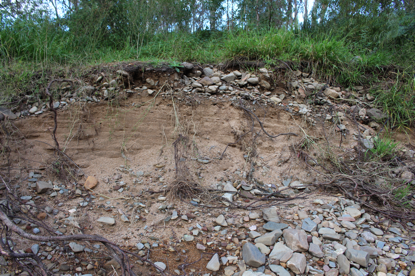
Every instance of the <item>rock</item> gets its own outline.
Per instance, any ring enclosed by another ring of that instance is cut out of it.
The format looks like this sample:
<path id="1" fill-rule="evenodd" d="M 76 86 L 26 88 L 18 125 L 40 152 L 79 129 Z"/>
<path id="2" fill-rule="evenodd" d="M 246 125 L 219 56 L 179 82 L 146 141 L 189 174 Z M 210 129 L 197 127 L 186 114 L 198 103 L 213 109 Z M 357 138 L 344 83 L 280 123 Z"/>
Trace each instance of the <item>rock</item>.
<path id="1" fill-rule="evenodd" d="M 263 80 L 262 79 L 259 83 L 259 85 L 263 88 L 267 90 L 270 90 L 271 88 L 270 82 L 269 84 L 267 81 Z M 248 81 L 249 83 L 249 80 Z"/>
<path id="2" fill-rule="evenodd" d="M 190 235 L 186 235 L 186 233 L 183 237 L 183 240 L 187 242 L 190 242 L 194 240 L 194 236 Z"/>
<path id="3" fill-rule="evenodd" d="M 254 267 L 258 267 L 265 264 L 265 255 L 259 251 L 259 249 L 254 245 L 248 242 L 244 244 L 242 251 L 242 255 L 243 259 L 247 265 Z"/>
<path id="4" fill-rule="evenodd" d="M 387 118 L 387 116 L 380 110 L 376 108 L 372 108 L 368 110 L 367 111 L 367 115 L 372 119 L 378 121 L 382 120 Z"/>
<path id="5" fill-rule="evenodd" d="M 38 253 L 40 248 L 39 244 L 35 244 L 31 246 L 32 254 L 33 252 L 36 256 Z"/>
<path id="6" fill-rule="evenodd" d="M 409 275 L 410 276 L 415 276 L 415 268 L 413 269 L 412 269 Z"/>
<path id="7" fill-rule="evenodd" d="M 38 219 L 40 220 L 44 220 L 47 216 L 47 214 L 43 212 L 41 214 L 40 212 L 37 216 Z"/>
<path id="8" fill-rule="evenodd" d="M 219 215 L 216 219 L 215 221 L 216 223 L 217 224 L 221 226 L 225 226 L 224 227 L 228 226 L 228 225 L 224 216 L 223 215 Z"/>
<path id="9" fill-rule="evenodd" d="M 279 223 L 280 221 L 277 211 L 277 209 L 274 205 L 273 207 L 265 208 L 267 209 L 262 210 L 263 214 L 263 216 L 264 220 Z"/>
<path id="10" fill-rule="evenodd" d="M 345 212 L 347 213 L 354 218 L 359 218 L 361 215 L 360 209 L 359 211 L 358 209 L 351 206 L 349 206 L 345 208 Z"/>
<path id="11" fill-rule="evenodd" d="M 84 86 L 80 89 L 81 93 L 83 93 L 88 96 L 91 96 L 95 91 L 95 87 L 93 86 Z"/>
<path id="12" fill-rule="evenodd" d="M 259 83 L 259 79 L 256 77 L 252 77 L 254 78 L 248 78 L 247 81 L 249 83 L 252 85 L 257 85 Z"/>
<path id="13" fill-rule="evenodd" d="M 283 101 L 279 98 L 274 96 L 275 97 L 271 97 L 270 100 L 271 101 L 276 104 L 278 104 L 282 102 Z"/>
<path id="14" fill-rule="evenodd" d="M 290 229 L 285 229 L 283 232 L 283 237 L 284 235 L 285 242 L 289 248 L 290 248 L 294 251 L 307 251 L 309 247 L 307 239 L 307 236 L 304 230 Z"/>
<path id="15" fill-rule="evenodd" d="M 88 176 L 88 177 L 84 185 L 85 188 L 88 189 L 92 189 L 96 187 L 98 183 L 98 180 L 93 176 Z"/>
<path id="16" fill-rule="evenodd" d="M 372 227 L 369 229 L 374 235 L 381 236 L 385 233 L 382 231 L 383 230 L 376 228 Z"/>
<path id="17" fill-rule="evenodd" d="M 369 263 L 369 254 L 366 252 L 361 250 L 357 250 L 349 248 L 348 248 L 345 253 L 345 256 L 351 261 L 361 265 L 365 267 L 367 267 Z"/>
<path id="18" fill-rule="evenodd" d="M 339 98 L 340 96 L 340 94 L 336 91 L 332 89 L 328 88 L 326 88 L 326 90 L 324 92 L 325 95 L 333 98 Z"/>
<path id="19" fill-rule="evenodd" d="M 202 84 L 196 81 L 192 83 L 192 87 L 195 88 L 201 88 L 204 86 Z"/>
<path id="20" fill-rule="evenodd" d="M 291 269 L 294 273 L 299 274 L 303 274 L 305 270 L 306 266 L 306 259 L 304 255 L 300 253 L 294 253 L 290 260 L 287 263 L 287 267 Z"/>
<path id="21" fill-rule="evenodd" d="M 224 275 L 226 276 L 230 276 L 234 274 L 237 269 L 237 267 L 235 266 L 228 266 L 224 268 Z"/>
<path id="22" fill-rule="evenodd" d="M 349 221 L 342 221 L 341 224 L 342 226 L 351 230 L 351 229 L 355 229 L 356 227 L 357 226 L 353 223 Z"/>
<path id="23" fill-rule="evenodd" d="M 223 189 L 223 191 L 233 192 L 237 192 L 237 188 L 236 190 L 231 183 L 227 183 L 227 185 L 226 183 Z"/>
<path id="24" fill-rule="evenodd" d="M 283 242 L 279 242 L 275 244 L 274 247 L 269 256 L 270 262 L 273 261 L 287 262 L 292 256 L 293 252 L 289 247 L 285 246 Z"/>
<path id="25" fill-rule="evenodd" d="M 336 269 L 331 269 L 325 273 L 325 276 L 337 276 L 339 273 L 340 272 Z"/>
<path id="26" fill-rule="evenodd" d="M 166 264 L 165 264 L 162 262 L 155 262 L 154 264 L 159 268 L 160 268 L 161 271 L 164 271 L 166 268 Z"/>
<path id="27" fill-rule="evenodd" d="M 376 236 L 371 233 L 367 231 L 365 231 L 361 233 L 361 237 L 362 237 L 368 242 L 374 242 L 376 240 Z"/>
<path id="28" fill-rule="evenodd" d="M 317 224 L 309 218 L 305 218 L 304 220 L 303 218 L 302 225 L 302 229 L 308 232 L 312 232 L 316 230 L 317 228 Z"/>
<path id="29" fill-rule="evenodd" d="M 280 230 L 275 230 L 273 231 L 265 234 L 255 239 L 255 243 L 261 243 L 267 245 L 274 245 L 277 239 L 282 235 L 282 231 Z"/>
<path id="30" fill-rule="evenodd" d="M 231 74 L 226 75 L 221 78 L 221 80 L 228 82 L 234 81 L 236 79 L 236 75 L 233 73 L 229 73 Z"/>
<path id="31" fill-rule="evenodd" d="M 221 197 L 227 199 L 228 201 L 233 202 L 233 198 L 234 194 L 232 193 L 226 193 Z"/>
<path id="32" fill-rule="evenodd" d="M 321 258 L 325 255 L 324 254 L 321 249 L 320 246 L 317 245 L 313 243 L 312 242 L 309 246 L 309 251 L 312 255 L 316 257 Z"/>
<path id="33" fill-rule="evenodd" d="M 147 89 L 147 94 L 151 96 L 152 95 L 153 95 L 155 91 L 151 89 Z"/>
<path id="34" fill-rule="evenodd" d="M 154 86 L 155 85 L 155 81 L 153 79 L 149 78 L 147 78 L 146 81 L 150 86 Z"/>
<path id="35" fill-rule="evenodd" d="M 407 180 L 408 181 L 414 179 L 415 177 L 413 173 L 408 171 L 404 171 L 401 175 L 401 179 Z"/>
<path id="36" fill-rule="evenodd" d="M 206 77 L 211 77 L 214 73 L 214 72 L 211 68 L 207 67 L 203 69 L 203 72 Z"/>
<path id="37" fill-rule="evenodd" d="M 83 252 L 85 248 L 85 246 L 78 244 L 74 242 L 70 242 L 69 245 L 72 250 L 74 253 Z"/>
<path id="38" fill-rule="evenodd" d="M 283 267 L 279 265 L 269 265 L 269 268 L 279 276 L 291 276 L 291 274 Z"/>
<path id="39" fill-rule="evenodd" d="M 181 64 L 185 69 L 190 70 L 191 70 L 195 67 L 194 66 L 192 63 L 184 62 Z"/>
<path id="40" fill-rule="evenodd" d="M 0 116 L 1 114 L 3 118 L 2 119 L 1 117 L 0 121 L 5 119 L 4 118 L 5 117 L 6 117 L 11 120 L 13 120 L 17 119 L 18 116 L 11 111 L 10 109 L 3 107 L 0 106 Z M 31 113 L 32 113 L 32 112 L 28 111 Z M 37 110 L 34 113 L 33 111 L 34 114 Z"/>
<path id="41" fill-rule="evenodd" d="M 204 78 L 198 81 L 201 84 L 205 86 L 209 86 L 214 84 L 214 83 L 211 78 L 207 77 L 204 77 Z"/>
<path id="42" fill-rule="evenodd" d="M 206 267 L 209 270 L 214 271 L 218 271 L 220 268 L 219 254 L 218 256 L 217 252 L 211 259 L 208 263 Z"/>
<path id="43" fill-rule="evenodd" d="M 101 217 L 96 221 L 104 224 L 112 225 L 115 225 L 115 219 L 110 217 Z"/>
<path id="44" fill-rule="evenodd" d="M 284 223 L 278 223 L 270 221 L 263 225 L 263 228 L 268 231 L 281 230 L 282 230 L 288 227 L 288 225 Z"/>
<path id="45" fill-rule="evenodd" d="M 128 78 L 129 77 L 129 73 L 123 70 L 117 70 L 116 73 L 118 73 L 120 75 Z"/>
<path id="46" fill-rule="evenodd" d="M 106 269 L 108 271 L 112 271 L 115 269 L 113 268 L 118 269 L 120 268 L 120 264 L 114 259 L 111 259 L 111 260 L 107 262 L 103 265 L 104 269 Z"/>
<path id="47" fill-rule="evenodd" d="M 342 254 L 341 254 L 337 256 L 337 262 L 339 269 L 340 274 L 349 274 L 350 270 L 350 263 L 346 256 Z"/>
<path id="48" fill-rule="evenodd" d="M 261 243 L 256 243 L 255 245 L 260 251 L 262 253 L 266 255 L 268 255 L 270 252 L 270 248 L 268 248 L 265 244 Z"/>
<path id="49" fill-rule="evenodd" d="M 33 107 L 29 110 L 29 113 L 34 114 L 36 111 L 37 113 L 38 108 L 35 106 Z"/>
<path id="50" fill-rule="evenodd" d="M 53 189 L 53 187 L 52 183 L 47 182 L 43 181 L 38 181 L 36 184 L 36 189 L 38 194 L 44 193 L 49 190 Z"/>

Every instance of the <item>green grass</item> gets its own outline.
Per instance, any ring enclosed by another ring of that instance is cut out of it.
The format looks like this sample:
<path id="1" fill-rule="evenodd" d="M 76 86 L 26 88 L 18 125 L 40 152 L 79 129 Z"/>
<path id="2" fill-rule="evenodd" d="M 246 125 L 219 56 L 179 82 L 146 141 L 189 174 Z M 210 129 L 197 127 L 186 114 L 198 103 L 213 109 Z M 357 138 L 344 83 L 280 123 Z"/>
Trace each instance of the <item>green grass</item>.
<path id="1" fill-rule="evenodd" d="M 377 136 L 373 138 L 374 142 L 374 147 L 367 151 L 371 153 L 370 156 L 374 157 L 372 158 L 381 159 L 386 158 L 391 159 L 396 156 L 397 148 L 399 144 L 394 142 L 390 139 L 385 137 L 381 138 Z"/>
<path id="2" fill-rule="evenodd" d="M 251 31 L 217 32 L 202 31 L 193 34 L 177 32 L 149 37 L 141 44 L 133 43 L 128 37 L 118 43 L 118 47 L 101 45 L 89 37 L 76 38 L 51 26 L 47 20 L 36 22 L 22 22 L 0 28 L 0 54 L 2 66 L 0 68 L 0 85 L 2 89 L 2 101 L 9 101 L 12 95 L 32 95 L 39 97 L 50 77 L 68 77 L 72 78 L 81 76 L 84 68 L 106 63 L 125 61 L 138 61 L 166 62 L 178 70 L 180 62 L 185 61 L 202 63 L 222 63 L 228 60 L 261 60 L 270 66 L 281 61 L 290 62 L 293 70 L 300 68 L 304 71 L 310 72 L 320 80 L 338 84 L 346 87 L 360 85 L 370 85 L 380 81 L 378 74 L 383 72 L 383 67 L 396 65 L 400 61 L 386 49 L 371 51 L 357 47 L 346 39 L 332 33 L 309 34 L 304 31 L 291 31 L 284 29 L 267 31 L 255 30 Z M 389 91 L 381 90 L 371 92 L 376 96 L 376 103 L 389 114 L 392 126 L 409 126 L 415 122 L 415 84 L 406 73 L 400 73 L 395 85 Z M 408 68 L 404 72 L 413 73 L 414 68 L 404 64 Z"/>

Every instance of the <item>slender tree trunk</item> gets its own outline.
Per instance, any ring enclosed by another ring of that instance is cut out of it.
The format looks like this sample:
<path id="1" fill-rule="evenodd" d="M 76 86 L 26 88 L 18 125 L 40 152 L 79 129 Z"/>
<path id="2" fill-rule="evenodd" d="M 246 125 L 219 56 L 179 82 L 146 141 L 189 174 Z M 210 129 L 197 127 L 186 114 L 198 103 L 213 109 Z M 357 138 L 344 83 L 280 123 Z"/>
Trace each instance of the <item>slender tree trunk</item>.
<path id="1" fill-rule="evenodd" d="M 305 25 L 308 21 L 308 0 L 304 0 L 304 18 L 303 16 L 304 20 L 303 19 L 304 23 Z"/>
<path id="2" fill-rule="evenodd" d="M 292 8 L 293 10 L 292 0 L 288 0 L 287 15 L 288 20 L 287 21 L 287 25 L 290 26 L 292 25 L 293 19 L 292 15 L 293 13 Z"/>

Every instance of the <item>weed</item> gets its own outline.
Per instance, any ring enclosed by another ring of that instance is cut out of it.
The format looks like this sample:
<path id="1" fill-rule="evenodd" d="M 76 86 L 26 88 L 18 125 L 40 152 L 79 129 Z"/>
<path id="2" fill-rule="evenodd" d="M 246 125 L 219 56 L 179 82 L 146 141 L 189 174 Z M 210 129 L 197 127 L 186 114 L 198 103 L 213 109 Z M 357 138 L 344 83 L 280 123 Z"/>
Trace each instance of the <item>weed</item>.
<path id="1" fill-rule="evenodd" d="M 414 189 L 412 188 L 410 183 L 408 184 L 393 190 L 393 194 L 396 199 L 400 202 L 401 202 L 401 206 L 406 207 L 411 207 L 410 203 L 411 201 L 411 196 L 414 191 Z"/>
<path id="2" fill-rule="evenodd" d="M 381 138 L 377 136 L 373 138 L 373 148 L 366 150 L 372 154 L 369 155 L 382 160 L 382 159 L 388 158 L 386 159 L 392 159 L 396 154 L 397 146 L 400 144 L 394 142 L 388 138 L 385 137 Z"/>

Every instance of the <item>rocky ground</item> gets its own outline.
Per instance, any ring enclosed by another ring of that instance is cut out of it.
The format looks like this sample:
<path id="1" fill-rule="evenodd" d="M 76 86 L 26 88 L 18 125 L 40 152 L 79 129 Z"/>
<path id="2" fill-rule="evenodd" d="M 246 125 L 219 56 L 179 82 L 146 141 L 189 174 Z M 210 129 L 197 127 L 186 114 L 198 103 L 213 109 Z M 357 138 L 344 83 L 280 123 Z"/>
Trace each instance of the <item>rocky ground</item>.
<path id="1" fill-rule="evenodd" d="M 246 163 L 253 162 L 246 147 L 230 148 L 224 161 L 218 158 L 222 150 L 211 152 L 214 147 L 227 146 L 224 142 L 219 143 L 212 126 L 206 130 L 200 125 L 200 131 L 187 132 L 194 135 L 202 154 L 185 158 L 205 187 L 218 190 L 220 197 L 213 200 L 199 195 L 184 202 L 162 193 L 174 179 L 175 161 L 170 152 L 148 149 L 151 154 L 133 156 L 125 151 L 101 164 L 87 151 L 91 164 L 83 168 L 79 181 L 63 181 L 41 168 L 32 165 L 11 176 L 10 187 L 0 186 L 3 196 L 9 189 L 18 195 L 22 213 L 34 215 L 38 220 L 51 225 L 56 235 L 85 234 L 98 234 L 108 238 L 122 247 L 152 261 L 159 271 L 136 257 L 132 262 L 135 273 L 143 275 L 232 275 L 236 276 L 265 275 L 415 275 L 415 243 L 413 237 L 415 227 L 413 222 L 400 222 L 373 212 L 341 194 L 327 194 L 311 185 L 324 177 L 306 166 L 318 169 L 316 158 L 304 162 L 284 153 L 282 149 L 302 141 L 302 137 L 286 138 L 274 152 L 264 151 L 275 142 L 268 137 L 261 138 L 253 171 Z M 340 144 L 340 153 L 358 153 L 374 147 L 374 136 L 382 127 L 382 121 L 388 116 L 372 105 L 373 98 L 363 86 L 352 90 L 320 83 L 305 73 L 295 71 L 289 80 L 263 67 L 254 73 L 241 70 L 223 70 L 213 67 L 202 68 L 185 62 L 179 70 L 155 70 L 141 66 L 129 66 L 111 73 L 104 71 L 92 73 L 74 90 L 68 81 L 60 89 L 60 100 L 53 103 L 61 117 L 78 103 L 101 106 L 120 101 L 122 108 L 137 108 L 158 97 L 163 98 L 156 105 L 178 107 L 208 101 L 214 106 L 223 105 L 222 110 L 233 112 L 243 100 L 252 104 L 250 108 L 259 112 L 261 105 L 271 109 L 264 128 L 271 133 L 291 132 L 295 126 L 297 133 L 327 124 L 327 135 L 316 128 L 312 134 Z M 15 238 L 9 246 L 23 252 L 36 254 L 55 275 L 116 275 L 120 273 L 118 262 L 110 257 L 104 246 L 97 242 L 36 242 Z M 2 119 L 9 119 L 20 129 L 46 120 L 51 127 L 50 109 L 47 98 L 12 109 L 1 108 Z M 413 162 L 414 150 L 403 142 L 399 150 L 406 163 L 390 170 L 391 176 L 404 181 L 415 182 Z M 40 236 L 48 234 L 47 230 L 22 216 L 13 219 L 14 223 L 25 232 Z M 262 208 L 233 208 L 245 205 L 279 191 L 283 197 Z M 13 265 L 9 258 L 0 257 L 0 272 L 7 275 L 29 275 Z M 69 142 L 68 153 L 76 163 L 85 162 L 79 140 Z M 218 120 L 236 113 L 219 113 L 218 118 L 214 117 L 215 111 L 205 120 Z M 245 128 L 234 128 L 233 139 L 227 142 L 235 142 Z M 41 154 L 35 156 L 33 147 L 24 157 L 44 160 Z M 284 119 L 285 125 L 273 125 L 272 116 Z M 98 147 L 111 149 L 114 139 Z M 24 132 L 26 137 L 32 135 L 39 138 L 37 132 Z M 98 138 L 92 136 L 86 139 L 90 148 L 91 141 Z M 206 205 L 215 206 L 216 200 L 221 208 L 206 208 Z M 277 108 L 286 115 L 272 114 Z M 58 140 L 64 140 L 64 133 L 58 133 Z M 13 164 L 21 167 L 21 158 Z M 139 162 L 140 166 L 134 167 L 131 163 Z M 148 144 L 156 143 L 153 136 Z M 0 204 L 7 206 L 6 198 Z"/>

